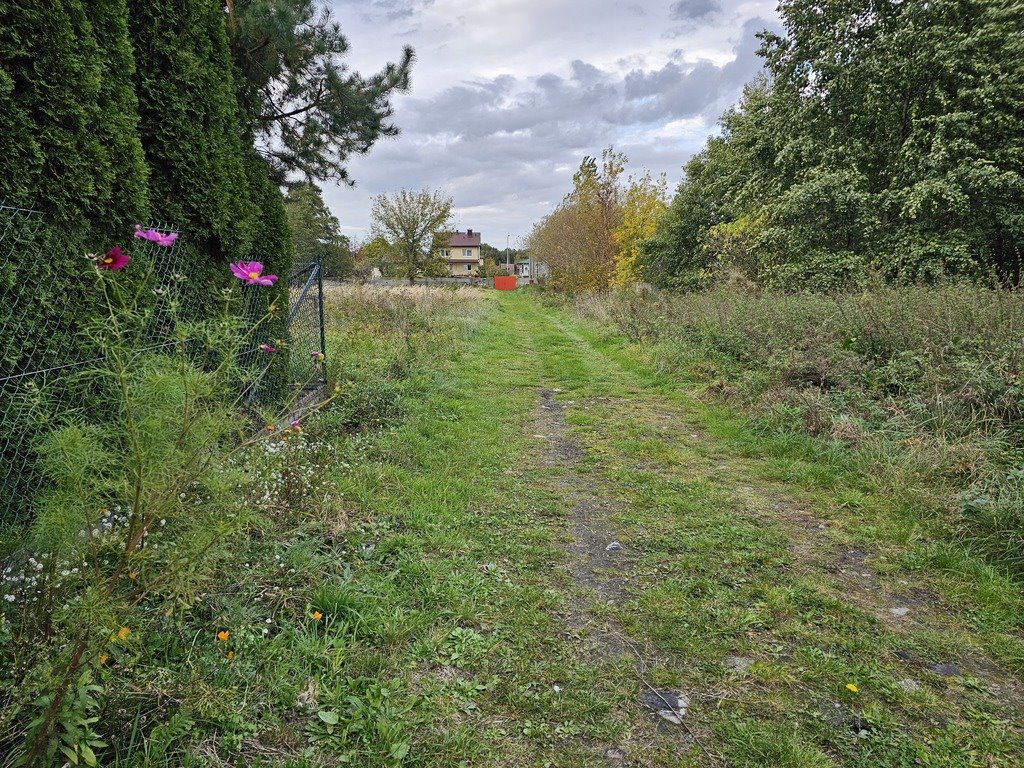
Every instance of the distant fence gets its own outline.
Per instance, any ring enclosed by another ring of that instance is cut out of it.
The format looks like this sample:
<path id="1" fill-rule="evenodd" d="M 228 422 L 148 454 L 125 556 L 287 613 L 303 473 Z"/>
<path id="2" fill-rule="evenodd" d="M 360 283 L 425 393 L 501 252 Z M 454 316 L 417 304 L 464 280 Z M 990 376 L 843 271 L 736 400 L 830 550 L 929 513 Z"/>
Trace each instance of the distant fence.
<path id="1" fill-rule="evenodd" d="M 20 523 L 31 517 L 32 504 L 44 481 L 38 469 L 34 446 L 39 434 L 78 407 L 88 413 L 88 392 L 83 389 L 79 371 L 99 359 L 99 350 L 91 349 L 81 332 L 85 322 L 101 312 L 90 271 L 77 265 L 85 265 L 83 248 L 50 226 L 41 213 L 0 204 L 0 524 Z M 325 349 L 322 264 L 317 260 L 293 265 L 289 278 L 289 308 L 282 328 L 288 363 L 282 375 L 271 375 L 268 359 L 259 349 L 260 343 L 276 341 L 264 335 L 251 340 L 242 355 L 241 365 L 259 372 L 243 393 L 245 402 L 271 405 L 299 386 L 322 391 L 324 366 L 317 367 L 312 355 Z M 188 274 L 183 234 L 170 248 L 145 241 L 135 241 L 132 250 L 133 261 L 152 264 L 157 286 L 169 283 L 175 274 Z M 157 290 L 152 315 L 142 334 L 141 350 L 159 351 L 170 346 L 173 330 L 165 297 Z M 210 289 L 197 284 L 182 303 L 179 314 L 195 314 L 212 299 L 197 292 Z M 246 315 L 254 317 L 262 311 L 254 300 L 258 292 L 243 293 Z M 162 233 L 178 232 L 172 225 L 158 224 L 150 227 Z M 39 405 L 45 397 L 46 407 L 43 417 Z M 304 393 L 308 400 L 319 392 Z"/>

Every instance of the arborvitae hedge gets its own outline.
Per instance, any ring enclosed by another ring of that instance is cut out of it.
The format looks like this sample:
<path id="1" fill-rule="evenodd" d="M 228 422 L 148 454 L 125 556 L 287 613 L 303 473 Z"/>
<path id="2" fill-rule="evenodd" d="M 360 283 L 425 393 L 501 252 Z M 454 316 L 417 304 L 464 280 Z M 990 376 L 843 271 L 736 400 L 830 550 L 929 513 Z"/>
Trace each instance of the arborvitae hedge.
<path id="1" fill-rule="evenodd" d="M 136 50 L 146 52 L 137 58 L 136 89 L 139 99 L 140 131 L 150 172 L 154 218 L 172 222 L 186 229 L 187 242 L 194 246 L 196 262 L 192 280 L 219 282 L 229 276 L 224 269 L 211 269 L 249 254 L 257 207 L 248 188 L 244 164 L 245 152 L 234 91 L 232 64 L 221 5 L 207 0 L 133 0 L 129 12 L 131 35 Z"/>
<path id="2" fill-rule="evenodd" d="M 146 172 L 139 137 L 134 127 L 137 121 L 131 76 L 133 56 L 126 29 L 124 0 L 67 0 L 63 2 L 29 3 L 19 0 L 0 0 L 0 128 L 4 149 L 0 156 L 0 199 L 10 204 L 41 209 L 64 226 L 106 235 L 146 216 Z"/>
<path id="3" fill-rule="evenodd" d="M 263 289 L 280 310 L 270 321 L 263 337 L 271 340 L 285 337 L 290 295 L 288 276 L 293 258 L 293 247 L 282 196 L 277 186 L 270 180 L 265 162 L 252 148 L 246 155 L 246 171 L 251 194 L 259 209 L 251 230 L 253 245 L 250 258 L 263 262 L 266 272 L 278 275 L 280 279 L 271 289 Z M 283 349 L 272 358 L 271 368 L 263 384 L 264 392 L 274 397 L 285 394 L 289 379 L 290 359 L 290 350 Z"/>

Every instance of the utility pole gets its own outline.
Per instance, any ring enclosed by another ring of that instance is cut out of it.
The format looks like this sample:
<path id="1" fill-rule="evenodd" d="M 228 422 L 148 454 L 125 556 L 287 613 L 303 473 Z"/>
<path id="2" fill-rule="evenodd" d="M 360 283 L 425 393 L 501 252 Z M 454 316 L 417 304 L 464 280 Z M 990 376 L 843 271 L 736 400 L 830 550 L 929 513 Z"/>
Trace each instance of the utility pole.
<path id="1" fill-rule="evenodd" d="M 510 235 L 507 234 L 506 239 L 506 267 L 511 269 L 511 272 L 514 276 L 515 272 L 515 268 L 511 265 L 509 245 Z"/>

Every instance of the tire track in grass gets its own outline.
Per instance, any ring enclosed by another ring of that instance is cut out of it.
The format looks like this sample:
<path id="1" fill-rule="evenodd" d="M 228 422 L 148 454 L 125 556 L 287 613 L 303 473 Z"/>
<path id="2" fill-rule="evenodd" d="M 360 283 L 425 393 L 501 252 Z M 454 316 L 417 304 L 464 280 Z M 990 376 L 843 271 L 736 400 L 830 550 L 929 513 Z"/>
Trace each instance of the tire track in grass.
<path id="1" fill-rule="evenodd" d="M 582 381 L 587 398 L 579 401 L 571 399 L 558 387 L 542 386 L 536 413 L 526 429 L 538 443 L 534 477 L 557 493 L 568 512 L 564 566 L 570 587 L 564 603 L 563 619 L 583 653 L 592 663 L 630 672 L 631 678 L 619 674 L 619 684 L 630 691 L 632 705 L 618 714 L 631 724 L 621 742 L 605 746 L 600 755 L 608 766 L 676 765 L 700 752 L 711 765 L 721 764 L 707 745 L 711 734 L 688 715 L 689 697 L 684 691 L 655 687 L 650 680 L 650 662 L 658 652 L 645 638 L 631 637 L 614 616 L 630 598 L 627 592 L 633 554 L 620 542 L 616 520 L 621 511 L 620 492 L 589 464 L 587 453 L 573 437 L 566 419 L 571 409 L 587 409 L 600 402 L 628 409 L 630 401 L 591 393 L 636 388 L 632 375 L 616 366 L 608 370 L 599 356 L 582 357 L 591 351 L 565 324 L 534 316 L 532 330 L 546 326 L 550 331 L 532 346 L 561 355 L 565 370 L 556 363 L 545 371 L 546 376 L 560 382 L 568 369 L 567 385 L 579 387 Z"/>

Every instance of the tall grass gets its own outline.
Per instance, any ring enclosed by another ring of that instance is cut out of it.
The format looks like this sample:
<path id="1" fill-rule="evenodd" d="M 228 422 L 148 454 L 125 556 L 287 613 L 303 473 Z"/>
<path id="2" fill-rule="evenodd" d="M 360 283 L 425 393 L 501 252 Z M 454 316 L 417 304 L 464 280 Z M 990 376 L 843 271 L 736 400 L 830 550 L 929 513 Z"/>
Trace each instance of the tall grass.
<path id="1" fill-rule="evenodd" d="M 852 295 L 770 294 L 725 285 L 697 294 L 631 293 L 593 295 L 576 299 L 575 310 L 588 318 L 617 326 L 628 337 L 649 346 L 656 365 L 664 372 L 705 386 L 709 394 L 748 410 L 764 430 L 807 432 L 848 451 L 883 485 L 905 492 L 908 482 L 929 493 L 950 509 L 949 524 L 965 543 L 1024 576 L 1024 480 L 1024 294 L 956 284 L 933 287 L 887 287 Z"/>

